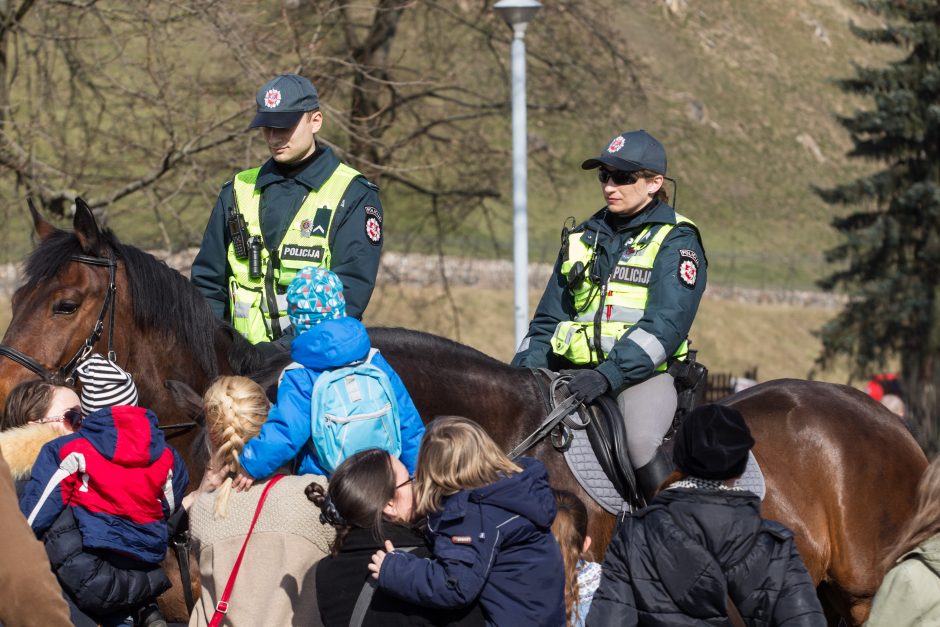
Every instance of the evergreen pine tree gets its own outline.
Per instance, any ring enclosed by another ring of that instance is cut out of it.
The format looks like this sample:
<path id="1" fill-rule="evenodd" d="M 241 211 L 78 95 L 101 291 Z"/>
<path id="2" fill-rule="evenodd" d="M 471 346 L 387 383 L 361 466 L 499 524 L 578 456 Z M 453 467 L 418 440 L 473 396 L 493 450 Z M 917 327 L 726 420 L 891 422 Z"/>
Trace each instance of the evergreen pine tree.
<path id="1" fill-rule="evenodd" d="M 852 298 L 838 316 L 823 328 L 821 363 L 825 365 L 841 354 L 850 358 L 855 375 L 869 375 L 896 355 L 900 360 L 909 418 L 922 445 L 931 453 L 940 449 L 940 237 L 940 3 L 936 0 L 855 0 L 859 4 L 885 19 L 880 27 L 868 29 L 852 26 L 854 34 L 864 41 L 898 47 L 904 57 L 881 68 L 856 67 L 854 78 L 839 81 L 843 91 L 872 97 L 875 107 L 838 120 L 850 133 L 854 146 L 850 156 L 879 163 L 880 169 L 873 174 L 830 189 L 816 191 L 828 203 L 857 207 L 857 211 L 833 221 L 833 225 L 844 237 L 843 243 L 827 251 L 827 260 L 840 268 L 820 283 L 825 288 L 843 287 Z"/>

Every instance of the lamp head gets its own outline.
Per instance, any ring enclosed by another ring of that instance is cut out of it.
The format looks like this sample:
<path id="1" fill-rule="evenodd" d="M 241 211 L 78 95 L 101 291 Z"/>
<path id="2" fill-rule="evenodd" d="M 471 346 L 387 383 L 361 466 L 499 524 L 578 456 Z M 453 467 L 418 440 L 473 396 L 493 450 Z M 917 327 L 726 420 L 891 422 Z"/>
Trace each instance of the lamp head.
<path id="1" fill-rule="evenodd" d="M 518 27 L 524 27 L 534 16 L 541 7 L 541 3 L 536 0 L 499 0 L 494 6 L 495 10 L 504 20 L 508 25 L 514 29 Z"/>

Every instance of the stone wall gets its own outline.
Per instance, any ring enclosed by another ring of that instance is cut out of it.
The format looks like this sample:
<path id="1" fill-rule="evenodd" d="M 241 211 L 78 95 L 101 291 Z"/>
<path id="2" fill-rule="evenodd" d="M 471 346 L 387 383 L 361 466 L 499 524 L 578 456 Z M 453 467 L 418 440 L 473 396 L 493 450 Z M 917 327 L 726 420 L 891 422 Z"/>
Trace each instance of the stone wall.
<path id="1" fill-rule="evenodd" d="M 388 251 L 383 254 L 378 281 L 385 283 L 399 283 L 425 287 L 442 285 L 445 277 L 451 286 L 482 286 L 499 289 L 513 289 L 513 270 L 511 261 L 414 254 Z M 752 304 L 765 304 L 840 309 L 848 299 L 841 295 L 818 291 L 780 290 L 766 290 L 708 285 L 705 298 L 734 301 Z M 8 298 L 19 284 L 21 276 L 21 264 L 0 264 L 0 292 Z M 197 250 L 193 248 L 168 255 L 161 251 L 152 251 L 155 256 L 164 260 L 172 267 L 187 275 Z M 530 289 L 538 291 L 544 288 L 551 274 L 552 267 L 547 264 L 530 264 L 528 274 Z"/>

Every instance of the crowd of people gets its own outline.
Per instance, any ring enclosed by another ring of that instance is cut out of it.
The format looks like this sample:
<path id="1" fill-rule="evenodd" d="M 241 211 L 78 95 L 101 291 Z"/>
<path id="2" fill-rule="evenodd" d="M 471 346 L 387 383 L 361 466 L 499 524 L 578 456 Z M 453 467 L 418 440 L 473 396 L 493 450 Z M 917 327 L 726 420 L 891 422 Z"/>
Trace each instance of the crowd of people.
<path id="1" fill-rule="evenodd" d="M 155 599 L 170 586 L 160 564 L 174 510 L 186 510 L 198 557 L 202 593 L 192 613 L 190 625 L 211 625 L 223 599 L 225 624 L 422 625 L 727 625 L 825 625 L 815 589 L 788 528 L 760 517 L 760 498 L 736 485 L 754 441 L 741 415 L 733 409 L 710 404 L 695 409 L 676 434 L 673 460 L 677 468 L 646 507 L 623 520 L 602 562 L 591 562 L 586 504 L 570 492 L 552 490 L 545 467 L 533 458 L 510 459 L 476 423 L 460 417 L 438 417 L 424 429 L 413 467 L 404 464 L 402 453 L 374 447 L 350 454 L 332 472 L 294 474 L 295 459 L 286 461 L 239 492 L 235 486 L 247 446 L 260 437 L 273 409 L 259 384 L 239 376 L 220 376 L 204 394 L 208 462 L 199 488 L 183 496 L 188 474 L 175 451 L 163 441 L 152 412 L 138 406 L 133 380 L 115 364 L 97 355 L 82 368 L 82 394 L 71 408 L 48 405 L 24 429 L 44 428 L 53 434 L 40 449 L 19 492 L 20 525 L 44 541 L 48 562 L 38 553 L 35 539 L 16 544 L 33 565 L 49 563 L 58 582 L 38 575 L 30 592 L 52 596 L 43 607 L 25 603 L 14 585 L 5 590 L 11 602 L 2 604 L 3 625 L 31 624 L 42 615 L 49 625 L 160 625 Z M 940 461 L 933 461 L 920 484 L 916 514 L 884 566 L 890 570 L 875 601 L 870 625 L 911 624 L 936 614 L 940 492 Z M 37 396 L 35 384 L 23 384 L 12 393 L 6 408 L 22 406 L 24 394 L 48 404 L 56 389 Z M 7 473 L 4 499 L 16 493 Z M 246 544 L 252 556 L 238 567 Z"/>
<path id="2" fill-rule="evenodd" d="M 458 416 L 440 416 L 425 425 L 400 376 L 372 346 L 360 319 L 372 293 L 383 240 L 383 213 L 375 186 L 314 139 L 323 122 L 315 87 L 292 73 L 272 79 L 259 90 L 253 127 L 260 128 L 273 157 L 222 187 L 191 276 L 216 314 L 267 355 L 290 352 L 293 362 L 281 373 L 273 406 L 259 384 L 242 376 L 222 376 L 210 384 L 202 400 L 205 419 L 204 468 L 188 468 L 161 432 L 155 413 L 141 406 L 133 379 L 110 355 L 86 355 L 76 372 L 81 392 L 44 382 L 25 382 L 10 391 L 4 413 L 23 425 L 0 435 L 0 508 L 5 556 L 24 568 L 0 568 L 0 625 L 166 625 L 156 599 L 172 586 L 162 563 L 171 535 L 188 527 L 198 561 L 201 592 L 190 614 L 189 625 L 488 625 L 493 626 L 722 625 L 813 626 L 827 624 L 813 582 L 801 559 L 792 530 L 761 517 L 760 497 L 737 486 L 755 442 L 740 412 L 717 404 L 697 407 L 678 425 L 671 452 L 662 445 L 678 406 L 672 365 L 688 356 L 687 336 L 705 287 L 707 262 L 698 227 L 668 204 L 665 148 L 645 130 L 621 133 L 581 167 L 597 170 L 606 206 L 580 225 L 566 228 L 556 268 L 513 365 L 567 371 L 570 394 L 585 404 L 606 393 L 616 400 L 627 423 L 627 448 L 646 507 L 622 519 L 601 562 L 589 532 L 588 507 L 576 494 L 551 488 L 547 468 L 535 458 L 511 459 L 478 424 Z M 871 625 L 940 622 L 940 461 L 934 460 L 921 482 L 916 513 L 883 568 L 889 573 L 874 602 Z M 199 485 L 187 493 L 190 473 L 202 472 Z"/>

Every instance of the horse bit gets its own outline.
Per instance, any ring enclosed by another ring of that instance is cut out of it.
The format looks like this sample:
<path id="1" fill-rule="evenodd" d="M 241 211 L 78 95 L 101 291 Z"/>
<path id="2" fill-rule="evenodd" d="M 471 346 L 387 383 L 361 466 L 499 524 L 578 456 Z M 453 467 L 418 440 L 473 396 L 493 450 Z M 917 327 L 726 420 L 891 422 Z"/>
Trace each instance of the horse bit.
<path id="1" fill-rule="evenodd" d="M 72 256 L 72 260 L 89 265 L 108 267 L 109 273 L 109 282 L 97 319 L 90 334 L 69 361 L 54 372 L 47 369 L 35 359 L 16 349 L 6 345 L 0 345 L 0 357 L 6 357 L 40 376 L 44 381 L 57 385 L 67 385 L 74 388 L 75 382 L 74 371 L 87 358 L 102 335 L 105 316 L 109 314 L 108 345 L 108 360 L 117 361 L 113 346 L 113 337 L 115 310 L 114 302 L 116 298 L 116 271 L 117 263 L 113 255 L 109 250 L 108 257 L 101 257 L 78 254 Z"/>

